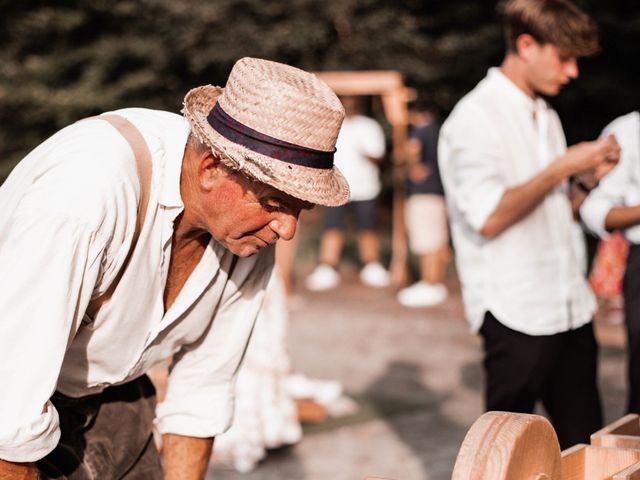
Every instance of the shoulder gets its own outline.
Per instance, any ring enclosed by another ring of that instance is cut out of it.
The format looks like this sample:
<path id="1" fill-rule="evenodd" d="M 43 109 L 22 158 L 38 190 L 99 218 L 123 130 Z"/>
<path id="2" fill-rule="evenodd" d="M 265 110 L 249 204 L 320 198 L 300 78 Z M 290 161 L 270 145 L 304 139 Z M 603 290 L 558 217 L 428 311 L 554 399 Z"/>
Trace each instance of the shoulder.
<path id="1" fill-rule="evenodd" d="M 486 101 L 474 92 L 470 92 L 458 102 L 442 126 L 441 131 L 443 135 L 467 135 L 479 130 L 486 131 L 491 130 L 487 127 L 493 123 L 491 112 L 491 103 Z"/>
<path id="2" fill-rule="evenodd" d="M 152 129 L 161 130 L 173 128 L 186 124 L 186 120 L 180 115 L 172 112 L 143 108 L 125 108 L 109 112 L 109 113 L 122 116 L 130 121 L 135 125 L 147 129 Z"/>
<path id="3" fill-rule="evenodd" d="M 357 115 L 352 118 L 354 126 L 359 129 L 378 132 L 378 131 L 382 132 L 382 128 L 380 124 L 374 119 L 363 115 Z"/>
<path id="4" fill-rule="evenodd" d="M 130 147 L 118 132 L 104 121 L 86 120 L 74 124 L 62 130 L 42 144 L 24 159 L 21 168 L 28 171 L 30 180 L 23 185 L 24 191 L 22 203 L 30 208 L 37 208 L 41 215 L 61 215 L 84 223 L 91 227 L 101 225 L 107 216 L 114 218 L 125 210 L 137 204 L 137 194 L 139 186 L 135 164 Z"/>
<path id="5" fill-rule="evenodd" d="M 636 139 L 640 134 L 640 112 L 635 111 L 619 117 L 615 119 L 606 126 L 603 131 L 604 134 L 615 134 L 619 142 L 623 142 L 630 138 Z"/>

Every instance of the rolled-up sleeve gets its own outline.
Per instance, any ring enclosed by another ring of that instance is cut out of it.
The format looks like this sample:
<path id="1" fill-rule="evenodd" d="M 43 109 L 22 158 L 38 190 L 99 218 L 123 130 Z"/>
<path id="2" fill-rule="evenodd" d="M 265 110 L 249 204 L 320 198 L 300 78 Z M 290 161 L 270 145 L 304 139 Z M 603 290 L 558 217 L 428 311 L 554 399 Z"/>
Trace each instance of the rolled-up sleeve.
<path id="1" fill-rule="evenodd" d="M 170 372 L 166 398 L 157 408 L 156 427 L 161 434 L 169 433 L 203 438 L 216 436 L 229 428 L 233 414 L 234 386 L 235 377 L 247 346 L 253 326 L 264 297 L 264 292 L 273 268 L 273 248 L 269 248 L 254 257 L 239 260 L 229 280 L 223 297 L 208 331 L 194 344 L 185 346 L 176 356 Z"/>
<path id="2" fill-rule="evenodd" d="M 500 141 L 495 139 L 489 120 L 478 111 L 467 108 L 466 112 L 457 112 L 443 127 L 440 134 L 438 152 L 440 170 L 448 200 L 458 210 L 469 225 L 476 231 L 480 231 L 496 208 L 506 189 L 506 183 L 502 174 L 504 167 L 501 162 Z"/>
<path id="3" fill-rule="evenodd" d="M 94 234 L 80 222 L 47 214 L 29 215 L 18 210 L 10 227 L 0 233 L 0 271 L 3 281 L 0 291 L 0 311 L 3 317 L 0 326 L 0 459 L 16 462 L 27 462 L 39 460 L 56 447 L 60 436 L 57 412 L 49 400 L 55 388 L 66 349 L 82 318 L 80 303 L 88 303 L 99 268 L 99 255 L 95 250 Z"/>
<path id="4" fill-rule="evenodd" d="M 626 122 L 618 125 L 614 122 L 619 128 L 609 127 L 604 130 L 602 135 L 615 134 L 622 147 L 620 161 L 616 167 L 600 181 L 599 185 L 591 191 L 581 206 L 579 211 L 581 219 L 587 228 L 601 238 L 606 238 L 610 235 L 605 226 L 606 217 L 611 209 L 618 206 L 625 206 L 628 198 L 637 198 L 637 181 L 632 173 L 633 169 L 632 162 L 636 161 L 637 151 L 637 132 L 633 131 L 635 135 L 629 136 L 624 130 L 629 127 Z"/>
<path id="5" fill-rule="evenodd" d="M 608 191 L 600 186 L 592 191 L 585 200 L 580 207 L 580 216 L 585 226 L 592 232 L 601 238 L 608 238 L 609 234 L 605 226 L 605 220 L 610 210 L 614 207 L 622 204 L 622 198 L 618 195 Z"/>

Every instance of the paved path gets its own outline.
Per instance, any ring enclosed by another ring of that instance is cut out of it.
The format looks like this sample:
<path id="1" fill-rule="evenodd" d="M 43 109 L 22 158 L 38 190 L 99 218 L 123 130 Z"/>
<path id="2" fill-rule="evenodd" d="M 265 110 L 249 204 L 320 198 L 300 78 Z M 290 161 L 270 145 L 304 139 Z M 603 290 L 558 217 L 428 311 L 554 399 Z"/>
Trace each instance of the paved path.
<path id="1" fill-rule="evenodd" d="M 482 412 L 481 388 L 482 380 L 480 341 L 469 333 L 464 319 L 457 285 L 451 280 L 452 295 L 443 306 L 431 309 L 407 309 L 397 305 L 392 288 L 377 290 L 364 287 L 352 275 L 338 289 L 323 293 L 301 292 L 292 313 L 290 347 L 294 367 L 310 377 L 340 380 L 347 392 L 362 406 L 357 414 L 307 429 L 303 441 L 294 447 L 273 452 L 254 472 L 243 475 L 219 467 L 211 468 L 208 479 L 221 480 L 242 479 L 249 480 L 360 480 L 369 475 L 398 480 L 449 480 L 459 447 L 469 427 Z M 612 315 L 599 322 L 608 346 L 601 350 L 600 380 L 606 412 L 606 421 L 617 419 L 623 414 L 624 359 L 620 345 L 620 327 Z"/>

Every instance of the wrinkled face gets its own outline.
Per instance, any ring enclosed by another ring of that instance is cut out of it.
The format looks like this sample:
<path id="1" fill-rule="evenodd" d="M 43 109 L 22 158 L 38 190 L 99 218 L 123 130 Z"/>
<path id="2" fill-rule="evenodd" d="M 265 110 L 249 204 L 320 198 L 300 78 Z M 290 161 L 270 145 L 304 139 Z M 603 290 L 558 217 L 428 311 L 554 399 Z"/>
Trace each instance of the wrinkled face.
<path id="1" fill-rule="evenodd" d="M 578 77 L 578 67 L 576 57 L 563 56 L 557 46 L 550 44 L 541 44 L 534 41 L 530 46 L 527 53 L 528 66 L 527 71 L 527 80 L 532 90 L 537 93 L 550 96 L 557 95 L 563 86 L 569 83 L 569 81 Z"/>
<path id="2" fill-rule="evenodd" d="M 294 236 L 299 215 L 302 209 L 312 209 L 313 204 L 292 197 L 268 185 L 253 181 L 240 174 L 221 167 L 221 175 L 216 181 L 216 187 L 205 193 L 203 204 L 203 212 L 207 229 L 215 239 L 236 255 L 246 257 L 255 254 L 261 249 L 275 243 L 280 238 L 290 240 Z"/>

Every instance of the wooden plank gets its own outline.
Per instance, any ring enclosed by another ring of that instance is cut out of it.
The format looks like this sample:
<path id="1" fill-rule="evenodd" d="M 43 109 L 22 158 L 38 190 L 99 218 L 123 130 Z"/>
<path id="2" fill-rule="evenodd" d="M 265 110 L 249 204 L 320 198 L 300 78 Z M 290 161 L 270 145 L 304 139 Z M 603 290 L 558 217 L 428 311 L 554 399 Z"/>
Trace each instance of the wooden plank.
<path id="1" fill-rule="evenodd" d="M 592 438 L 599 435 L 604 434 L 638 435 L 640 435 L 640 416 L 637 414 L 628 414 L 612 423 L 604 427 L 600 430 L 592 434 Z"/>
<path id="2" fill-rule="evenodd" d="M 633 465 L 618 473 L 613 476 L 613 480 L 640 480 L 640 462 Z"/>
<path id="3" fill-rule="evenodd" d="M 615 475 L 634 464 L 640 462 L 640 451 L 636 450 L 628 449 L 609 448 L 589 445 L 578 445 L 562 452 L 562 462 L 561 466 L 562 476 L 562 480 L 601 480 L 610 479 Z"/>
<path id="4" fill-rule="evenodd" d="M 586 450 L 587 445 L 582 444 L 578 444 L 563 451 L 561 455 L 561 470 L 562 480 L 582 480 L 585 478 Z"/>
<path id="5" fill-rule="evenodd" d="M 315 72 L 315 75 L 329 85 L 337 95 L 382 95 L 392 90 L 404 87 L 401 74 L 397 71 L 325 71 L 321 72 Z"/>
<path id="6" fill-rule="evenodd" d="M 628 414 L 622 418 L 608 425 L 591 435 L 591 445 L 619 448 L 625 448 L 640 449 L 640 417 L 636 414 Z"/>

